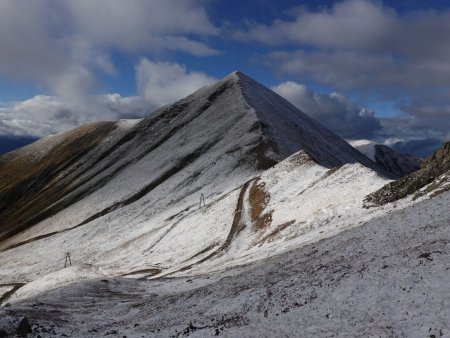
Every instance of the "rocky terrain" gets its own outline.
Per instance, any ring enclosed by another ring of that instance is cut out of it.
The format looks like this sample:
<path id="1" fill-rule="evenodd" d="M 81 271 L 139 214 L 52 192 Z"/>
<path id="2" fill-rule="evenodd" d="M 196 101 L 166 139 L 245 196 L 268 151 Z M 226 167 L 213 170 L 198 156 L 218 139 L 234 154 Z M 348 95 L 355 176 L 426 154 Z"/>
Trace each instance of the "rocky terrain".
<path id="1" fill-rule="evenodd" d="M 392 181 L 406 170 L 401 156 L 390 152 L 365 155 L 300 111 L 287 101 L 242 73 L 235 72 L 215 84 L 203 88 L 183 99 L 157 110 L 144 119 L 89 124 L 63 134 L 50 137 L 0 157 L 0 330 L 0 334 L 64 335 L 81 337 L 102 335 L 123 336 L 274 336 L 310 335 L 329 336 L 409 336 L 415 332 L 429 332 L 430 336 L 446 332 L 448 289 L 443 282 L 447 279 L 448 231 L 448 144 L 422 164 L 422 169 L 397 181 Z M 396 192 L 411 180 L 415 176 L 414 194 Z"/>
<path id="2" fill-rule="evenodd" d="M 368 196 L 366 200 L 368 206 L 381 205 L 398 200 L 412 194 L 414 199 L 418 198 L 427 194 L 436 195 L 450 190 L 450 142 L 447 142 L 437 151 L 423 162 L 420 170 L 389 184 Z"/>

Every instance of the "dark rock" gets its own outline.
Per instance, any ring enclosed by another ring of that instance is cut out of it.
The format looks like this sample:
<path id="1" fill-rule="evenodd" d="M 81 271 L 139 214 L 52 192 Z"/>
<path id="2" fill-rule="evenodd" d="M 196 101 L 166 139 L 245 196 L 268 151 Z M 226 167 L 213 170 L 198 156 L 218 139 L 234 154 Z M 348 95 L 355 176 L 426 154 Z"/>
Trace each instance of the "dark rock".
<path id="1" fill-rule="evenodd" d="M 17 329 L 16 332 L 19 336 L 24 336 L 26 337 L 29 333 L 33 333 L 32 332 L 31 326 L 27 317 L 23 317 L 21 321 L 20 321 Z"/>

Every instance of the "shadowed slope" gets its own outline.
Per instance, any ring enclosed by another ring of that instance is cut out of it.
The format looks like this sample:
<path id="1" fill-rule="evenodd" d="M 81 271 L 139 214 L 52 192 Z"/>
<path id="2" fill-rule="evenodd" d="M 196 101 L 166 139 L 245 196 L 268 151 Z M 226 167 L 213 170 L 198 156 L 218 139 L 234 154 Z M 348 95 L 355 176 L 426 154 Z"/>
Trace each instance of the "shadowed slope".
<path id="1" fill-rule="evenodd" d="M 45 208 L 65 196 L 68 187 L 61 176 L 66 171 L 82 164 L 84 156 L 117 127 L 111 122 L 102 122 L 82 126 L 62 135 L 46 138 L 26 147 L 0 157 L 0 240 L 5 237 L 21 230 L 20 225 L 41 212 Z"/>
<path id="2" fill-rule="evenodd" d="M 420 169 L 423 159 L 399 153 L 388 146 L 371 141 L 362 139 L 360 140 L 349 141 L 350 144 L 387 171 L 399 178 L 410 174 Z"/>

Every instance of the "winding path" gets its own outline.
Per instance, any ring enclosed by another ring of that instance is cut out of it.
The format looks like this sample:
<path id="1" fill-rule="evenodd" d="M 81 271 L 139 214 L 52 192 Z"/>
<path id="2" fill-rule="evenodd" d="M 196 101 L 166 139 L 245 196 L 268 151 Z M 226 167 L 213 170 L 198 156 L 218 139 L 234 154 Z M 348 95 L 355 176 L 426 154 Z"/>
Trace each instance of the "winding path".
<path id="1" fill-rule="evenodd" d="M 191 269 L 193 266 L 198 265 L 226 251 L 236 236 L 242 229 L 244 225 L 242 222 L 242 214 L 244 199 L 246 193 L 250 184 L 258 178 L 253 178 L 248 181 L 242 186 L 238 199 L 234 214 L 233 224 L 232 222 L 231 228 L 225 241 L 215 250 L 208 255 L 198 261 L 190 264 L 175 271 L 169 273 L 160 277 L 165 277 L 181 271 L 185 271 Z"/>

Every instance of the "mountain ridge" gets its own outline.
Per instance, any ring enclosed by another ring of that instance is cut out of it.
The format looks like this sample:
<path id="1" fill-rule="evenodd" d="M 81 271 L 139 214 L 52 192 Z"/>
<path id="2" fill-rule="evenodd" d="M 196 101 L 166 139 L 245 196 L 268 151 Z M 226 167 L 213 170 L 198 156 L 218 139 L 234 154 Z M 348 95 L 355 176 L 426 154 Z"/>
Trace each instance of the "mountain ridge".
<path id="1" fill-rule="evenodd" d="M 0 213 L 0 241 L 18 233 L 57 214 L 64 209 L 81 201 L 87 196 L 105 188 L 112 180 L 117 188 L 103 193 L 107 196 L 114 195 L 114 199 L 107 203 L 108 199 L 98 197 L 98 205 L 91 212 L 82 213 L 84 217 L 66 227 L 70 228 L 88 222 L 126 204 L 135 202 L 179 173 L 186 176 L 178 185 L 182 188 L 202 178 L 201 183 L 191 190 L 175 189 L 172 194 L 177 202 L 209 185 L 210 194 L 220 191 L 225 184 L 217 181 L 227 178 L 242 180 L 250 174 L 267 169 L 298 150 L 304 149 L 320 164 L 330 168 L 348 163 L 361 163 L 379 172 L 379 168 L 362 154 L 355 150 L 339 137 L 326 129 L 281 97 L 240 72 L 234 72 L 217 83 L 204 87 L 183 99 L 158 109 L 149 116 L 126 128 L 119 128 L 113 123 L 106 124 L 111 130 L 99 133 L 97 141 L 80 147 L 79 157 L 62 158 L 67 162 L 60 172 L 50 165 L 43 168 L 29 167 L 32 179 L 31 185 L 27 180 L 4 192 L 4 203 L 13 207 Z M 14 204 L 9 196 L 15 196 L 24 189 L 28 191 L 26 200 L 17 200 L 19 204 Z M 133 181 L 126 179 L 120 181 L 120 177 L 127 177 L 131 167 L 141 167 Z M 32 184 L 35 177 L 39 178 L 40 186 Z M 43 159 L 56 156 L 50 152 Z M 83 136 L 75 141 L 84 144 Z M 142 173 L 148 170 L 153 173 L 148 176 Z M 41 201 L 47 201 L 47 207 Z M 4 163 L 5 157 L 0 157 Z"/>
<path id="2" fill-rule="evenodd" d="M 400 153 L 389 147 L 389 146 L 372 141 L 363 139 L 361 140 L 349 140 L 348 142 L 354 147 L 364 154 L 369 158 L 387 171 L 393 173 L 399 178 L 400 178 L 420 169 L 423 159 Z"/>

